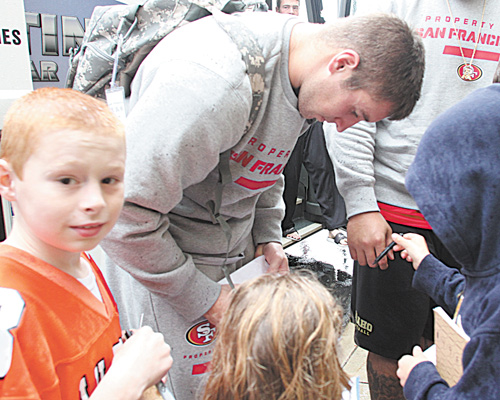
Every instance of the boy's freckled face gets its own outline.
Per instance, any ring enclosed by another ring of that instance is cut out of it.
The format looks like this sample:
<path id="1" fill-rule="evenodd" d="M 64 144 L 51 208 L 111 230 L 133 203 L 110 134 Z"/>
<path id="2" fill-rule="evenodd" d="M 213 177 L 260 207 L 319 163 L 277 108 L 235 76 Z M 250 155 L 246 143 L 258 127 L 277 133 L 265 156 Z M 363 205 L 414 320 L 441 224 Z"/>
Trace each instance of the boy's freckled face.
<path id="1" fill-rule="evenodd" d="M 123 204 L 125 157 L 125 140 L 114 137 L 104 137 L 86 132 L 68 130 L 46 134 L 42 137 L 34 152 L 28 159 L 23 169 L 23 179 L 14 178 L 14 185 L 16 200 L 16 223 L 27 241 L 34 246 L 50 247 L 65 251 L 80 252 L 94 248 L 111 229 L 117 220 Z"/>

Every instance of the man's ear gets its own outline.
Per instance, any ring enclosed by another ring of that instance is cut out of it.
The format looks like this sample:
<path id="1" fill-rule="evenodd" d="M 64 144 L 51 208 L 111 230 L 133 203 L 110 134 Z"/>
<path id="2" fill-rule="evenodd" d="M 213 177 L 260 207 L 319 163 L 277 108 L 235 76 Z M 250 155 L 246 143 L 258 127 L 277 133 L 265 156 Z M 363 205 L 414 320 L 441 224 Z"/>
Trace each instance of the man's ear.
<path id="1" fill-rule="evenodd" d="M 10 163 L 3 159 L 0 159 L 0 195 L 7 200 L 12 201 L 16 199 L 14 187 L 14 172 L 12 168 Z"/>
<path id="2" fill-rule="evenodd" d="M 360 59 L 359 54 L 355 51 L 351 49 L 345 49 L 332 57 L 328 65 L 328 68 L 331 74 L 349 69 L 353 70 L 359 65 Z"/>

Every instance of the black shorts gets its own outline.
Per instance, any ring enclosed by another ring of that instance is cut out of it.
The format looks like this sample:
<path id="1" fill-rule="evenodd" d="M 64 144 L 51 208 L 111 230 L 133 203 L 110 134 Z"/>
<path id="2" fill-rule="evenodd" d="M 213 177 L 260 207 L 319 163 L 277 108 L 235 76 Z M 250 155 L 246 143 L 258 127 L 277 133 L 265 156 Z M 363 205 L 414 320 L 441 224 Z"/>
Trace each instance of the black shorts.
<path id="1" fill-rule="evenodd" d="M 395 253 L 395 261 L 389 260 L 389 269 L 383 270 L 362 266 L 355 262 L 354 269 L 351 307 L 352 311 L 351 318 L 356 327 L 355 336 L 355 342 L 361 347 L 369 351 L 384 357 L 397 360 L 403 355 L 411 353 L 413 347 L 419 343 L 421 336 L 433 340 L 433 316 L 432 309 L 437 305 L 428 296 L 412 288 L 412 280 L 415 271 L 410 263 L 400 257 L 399 253 Z M 433 232 L 429 230 L 410 227 L 393 223 L 389 223 L 395 233 L 403 233 L 412 232 L 425 236 L 430 252 L 448 266 L 458 267 L 458 265 Z"/>

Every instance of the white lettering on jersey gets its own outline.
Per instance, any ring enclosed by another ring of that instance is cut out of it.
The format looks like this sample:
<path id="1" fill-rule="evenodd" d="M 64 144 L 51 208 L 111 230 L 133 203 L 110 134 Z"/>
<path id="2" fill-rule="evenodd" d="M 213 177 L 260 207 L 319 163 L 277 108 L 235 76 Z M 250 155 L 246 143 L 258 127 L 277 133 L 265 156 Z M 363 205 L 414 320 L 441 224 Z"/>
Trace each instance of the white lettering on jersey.
<path id="1" fill-rule="evenodd" d="M 18 326 L 24 309 L 25 303 L 18 291 L 10 288 L 0 288 L 0 378 L 4 378 L 10 369 L 12 359 L 14 338 L 13 337 L 9 330 Z"/>
<path id="2" fill-rule="evenodd" d="M 94 368 L 94 372 L 96 383 L 97 385 L 101 381 L 104 376 L 105 372 L 106 372 L 105 361 L 104 359 L 101 359 L 96 365 Z"/>
<path id="3" fill-rule="evenodd" d="M 88 393 L 88 384 L 86 376 L 85 375 L 81 378 L 79 388 L 80 397 L 80 400 L 88 400 L 90 397 Z"/>

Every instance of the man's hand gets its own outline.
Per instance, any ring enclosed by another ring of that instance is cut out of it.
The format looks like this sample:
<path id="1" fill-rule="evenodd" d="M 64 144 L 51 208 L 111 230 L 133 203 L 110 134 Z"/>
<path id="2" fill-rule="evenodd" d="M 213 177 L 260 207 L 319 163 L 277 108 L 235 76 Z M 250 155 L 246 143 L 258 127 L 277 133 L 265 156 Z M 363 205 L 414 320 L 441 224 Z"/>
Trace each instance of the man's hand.
<path id="1" fill-rule="evenodd" d="M 232 291 L 231 287 L 227 284 L 223 284 L 221 290 L 220 294 L 217 300 L 214 304 L 203 316 L 208 319 L 209 322 L 216 326 L 220 323 L 221 319 L 229 305 L 231 299 Z"/>
<path id="2" fill-rule="evenodd" d="M 270 266 L 268 273 L 276 273 L 284 274 L 289 272 L 288 260 L 286 255 L 281 244 L 277 242 L 267 242 L 269 243 L 259 244 L 257 247 L 255 253 L 255 258 L 264 255 L 267 262 Z"/>
<path id="3" fill-rule="evenodd" d="M 255 257 L 262 255 L 264 255 L 266 260 L 270 266 L 268 272 L 274 273 L 277 272 L 283 274 L 289 272 L 288 260 L 281 244 L 277 242 L 268 242 L 270 243 L 261 244 L 256 247 Z M 222 317 L 229 305 L 232 291 L 229 285 L 225 284 L 222 287 L 219 297 L 212 307 L 203 316 L 208 319 L 208 321 L 217 326 L 221 322 Z"/>
<path id="4" fill-rule="evenodd" d="M 408 377 L 414 367 L 419 363 L 429 361 L 419 346 L 414 346 L 412 355 L 406 355 L 401 358 L 398 362 L 398 368 L 396 373 L 400 381 L 401 387 L 405 385 Z"/>
<path id="5" fill-rule="evenodd" d="M 350 217 L 347 226 L 348 244 L 352 258 L 357 261 L 361 265 L 367 265 L 371 267 L 377 267 L 373 264 L 376 258 L 392 240 L 391 235 L 393 230 L 379 212 L 367 212 Z M 388 265 L 386 256 L 377 265 L 382 269 L 387 269 Z M 388 254 L 389 259 L 394 260 L 394 255 L 392 249 Z"/>

